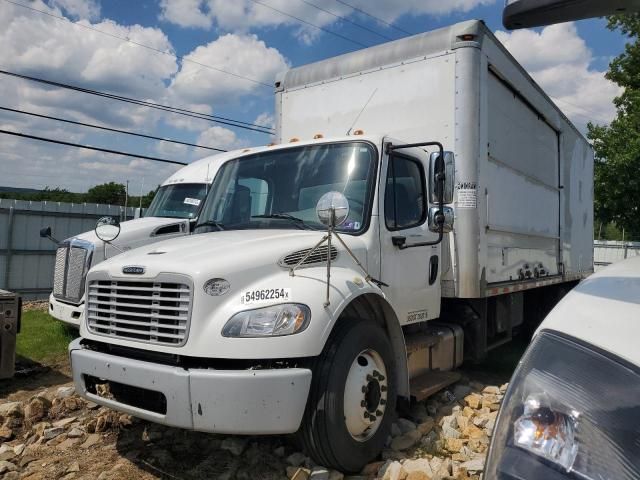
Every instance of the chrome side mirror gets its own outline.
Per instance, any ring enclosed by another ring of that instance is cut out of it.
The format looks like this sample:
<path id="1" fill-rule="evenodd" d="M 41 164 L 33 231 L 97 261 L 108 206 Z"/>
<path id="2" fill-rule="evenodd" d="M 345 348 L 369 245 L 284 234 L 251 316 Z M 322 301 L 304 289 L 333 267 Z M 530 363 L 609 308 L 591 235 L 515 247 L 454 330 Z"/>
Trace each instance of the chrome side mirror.
<path id="1" fill-rule="evenodd" d="M 316 213 L 320 222 L 325 225 L 331 228 L 341 225 L 347 218 L 349 214 L 349 201 L 342 192 L 332 191 L 324 194 L 318 201 L 316 207 Z"/>
<path id="2" fill-rule="evenodd" d="M 109 243 L 116 239 L 119 235 L 121 229 L 119 220 L 115 217 L 106 216 L 99 219 L 96 224 L 95 231 L 96 236 L 105 243 Z"/>
<path id="3" fill-rule="evenodd" d="M 454 213 L 453 208 L 446 206 L 441 209 L 436 206 L 434 206 L 429 208 L 428 217 L 428 222 L 429 230 L 436 233 L 439 233 L 440 224 L 442 225 L 443 233 L 448 233 L 452 231 L 454 226 Z"/>
<path id="4" fill-rule="evenodd" d="M 440 156 L 439 152 L 434 152 L 430 155 L 429 172 L 429 189 L 431 197 L 431 203 L 437 204 L 439 201 L 440 188 L 444 188 L 444 193 L 443 197 L 445 205 L 453 202 L 455 175 L 455 157 L 453 152 L 445 150 L 443 162 L 438 161 Z M 438 174 L 444 174 L 444 180 L 438 181 Z"/>

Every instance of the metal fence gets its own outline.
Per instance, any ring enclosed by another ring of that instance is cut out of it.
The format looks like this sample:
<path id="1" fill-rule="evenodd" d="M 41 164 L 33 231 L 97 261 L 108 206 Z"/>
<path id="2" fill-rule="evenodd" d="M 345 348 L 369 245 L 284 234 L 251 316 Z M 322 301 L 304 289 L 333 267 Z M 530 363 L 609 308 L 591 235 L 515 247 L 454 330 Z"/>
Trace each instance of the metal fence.
<path id="1" fill-rule="evenodd" d="M 123 207 L 113 205 L 91 204 L 75 204 L 43 201 L 38 202 L 0 199 L 0 289 L 22 293 L 25 298 L 46 298 L 52 288 L 56 244 L 39 236 L 40 229 L 50 226 L 54 237 L 61 240 L 93 229 L 98 218 L 109 215 L 125 218 Z M 133 218 L 135 208 L 131 207 L 127 209 L 127 218 Z"/>
<path id="2" fill-rule="evenodd" d="M 632 257 L 640 255 L 640 242 L 630 242 L 614 241 L 596 240 L 594 243 L 594 267 L 596 271 L 610 264 Z"/>

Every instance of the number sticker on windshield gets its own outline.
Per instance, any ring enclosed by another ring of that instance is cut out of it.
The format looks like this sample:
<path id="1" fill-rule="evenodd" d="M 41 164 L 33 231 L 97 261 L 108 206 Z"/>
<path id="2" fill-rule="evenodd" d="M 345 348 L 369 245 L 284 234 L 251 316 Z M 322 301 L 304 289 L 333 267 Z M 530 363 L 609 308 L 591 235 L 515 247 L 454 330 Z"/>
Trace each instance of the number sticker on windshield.
<path id="1" fill-rule="evenodd" d="M 186 204 L 190 205 L 199 206 L 202 200 L 193 198 L 186 197 L 183 203 Z"/>
<path id="2" fill-rule="evenodd" d="M 241 297 L 241 304 L 248 305 L 259 303 L 278 302 L 288 301 L 291 297 L 291 288 L 272 288 L 270 289 L 257 289 L 244 292 Z"/>

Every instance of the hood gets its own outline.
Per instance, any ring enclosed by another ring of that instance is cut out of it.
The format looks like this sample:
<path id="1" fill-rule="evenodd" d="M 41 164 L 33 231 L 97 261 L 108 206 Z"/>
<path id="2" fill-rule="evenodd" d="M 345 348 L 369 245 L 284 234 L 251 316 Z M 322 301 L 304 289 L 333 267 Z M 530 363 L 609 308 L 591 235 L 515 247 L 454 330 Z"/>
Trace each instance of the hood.
<path id="1" fill-rule="evenodd" d="M 224 275 L 243 272 L 267 265 L 275 265 L 285 256 L 297 251 L 313 247 L 325 235 L 325 231 L 279 230 L 238 230 L 234 231 L 218 231 L 193 235 L 155 243 L 117 256 L 101 264 L 98 268 L 106 271 L 113 277 L 123 277 L 122 266 L 141 266 L 145 268 L 145 275 L 126 275 L 126 278 L 152 278 L 161 273 L 182 273 L 190 275 L 196 280 L 200 276 L 208 278 L 212 275 Z M 365 243 L 357 237 L 342 235 L 343 239 L 366 266 Z"/>
<path id="2" fill-rule="evenodd" d="M 637 346 L 637 340 L 640 336 L 640 256 L 619 262 L 603 269 L 584 280 L 568 294 L 564 298 L 550 313 L 538 329 L 551 329 L 568 334 L 619 356 L 635 364 L 640 366 L 640 350 Z"/>
<path id="3" fill-rule="evenodd" d="M 174 218 L 152 217 L 143 217 L 122 222 L 119 236 L 114 240 L 113 244 L 124 249 L 128 247 L 133 248 L 130 244 L 139 242 L 141 240 L 156 236 L 160 237 L 164 234 L 180 234 L 184 235 L 188 232 L 187 225 L 189 220 Z M 90 242 L 97 246 L 101 246 L 103 242 L 98 238 L 93 230 L 71 237 Z M 172 230 L 163 234 L 163 230 Z M 176 228 L 167 229 L 167 227 L 174 226 Z"/>

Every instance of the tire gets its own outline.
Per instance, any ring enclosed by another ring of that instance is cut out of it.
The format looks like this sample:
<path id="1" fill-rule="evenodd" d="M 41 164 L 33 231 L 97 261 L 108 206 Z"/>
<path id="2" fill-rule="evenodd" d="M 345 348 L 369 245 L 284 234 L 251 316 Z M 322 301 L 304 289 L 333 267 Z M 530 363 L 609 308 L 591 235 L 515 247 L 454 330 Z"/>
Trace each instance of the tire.
<path id="1" fill-rule="evenodd" d="M 371 322 L 353 319 L 345 319 L 336 326 L 321 355 L 315 359 L 312 380 L 306 409 L 298 435 L 307 454 L 318 464 L 347 473 L 357 473 L 381 452 L 389 435 L 391 424 L 395 414 L 396 388 L 393 351 L 385 331 Z M 363 391 L 358 389 L 363 400 L 353 401 L 358 381 L 353 381 L 369 371 L 372 360 L 377 373 L 366 377 L 371 379 Z M 360 427 L 359 416 L 353 414 L 358 405 L 376 420 L 364 419 L 364 423 L 371 422 L 372 426 L 356 437 L 351 432 Z M 346 407 L 349 413 L 345 409 L 345 390 L 348 398 Z M 381 374 L 380 360 L 385 371 Z M 347 427 L 347 416 L 352 421 Z M 378 407 L 374 409 L 377 397 Z"/>

